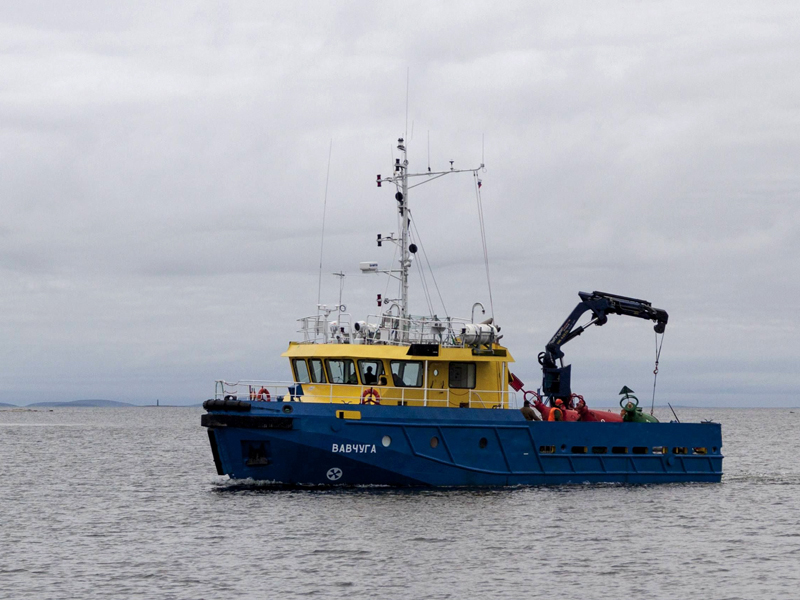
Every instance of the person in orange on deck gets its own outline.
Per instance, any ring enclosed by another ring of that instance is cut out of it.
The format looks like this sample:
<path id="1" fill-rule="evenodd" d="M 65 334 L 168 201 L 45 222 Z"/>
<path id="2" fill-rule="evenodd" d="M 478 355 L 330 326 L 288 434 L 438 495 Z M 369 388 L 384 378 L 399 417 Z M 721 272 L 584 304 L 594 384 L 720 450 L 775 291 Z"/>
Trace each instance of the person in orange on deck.
<path id="1" fill-rule="evenodd" d="M 563 402 L 560 398 L 555 400 L 555 405 L 551 408 L 548 419 L 550 421 L 564 421 Z"/>

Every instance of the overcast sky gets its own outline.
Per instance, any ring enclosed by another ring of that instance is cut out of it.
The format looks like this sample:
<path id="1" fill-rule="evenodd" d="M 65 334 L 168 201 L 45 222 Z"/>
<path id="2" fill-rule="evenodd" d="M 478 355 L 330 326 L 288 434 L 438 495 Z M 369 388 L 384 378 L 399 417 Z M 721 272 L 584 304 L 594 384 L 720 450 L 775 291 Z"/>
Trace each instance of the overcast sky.
<path id="1" fill-rule="evenodd" d="M 800 284 L 800 14 L 796 2 L 296 2 L 27 2 L 0 5 L 0 403 L 106 398 L 138 403 L 196 403 L 212 395 L 214 379 L 288 379 L 288 366 L 279 355 L 296 335 L 296 318 L 315 313 L 326 168 L 331 147 L 322 300 L 335 304 L 339 287 L 331 271 L 346 271 L 344 300 L 357 319 L 375 312 L 374 294 L 386 292 L 385 279 L 358 273 L 360 260 L 390 264 L 392 249 L 375 247 L 375 234 L 396 231 L 393 189 L 375 187 L 375 174 L 390 175 L 395 140 L 406 132 L 406 79 L 411 169 L 486 165 L 482 190 L 496 319 L 517 362 L 513 369 L 532 389 L 540 385 L 536 356 L 578 301 L 577 291 L 602 290 L 646 299 L 671 314 L 660 365 L 657 401 L 700 406 L 800 406 Z M 465 174 L 433 182 L 409 196 L 419 232 L 451 316 L 469 317 L 473 301 L 489 305 L 473 181 Z M 563 348 L 573 367 L 573 388 L 596 405 L 609 405 L 624 384 L 649 400 L 653 386 L 654 332 L 646 321 L 613 317 Z M 412 313 L 426 311 L 418 285 L 412 291 Z"/>

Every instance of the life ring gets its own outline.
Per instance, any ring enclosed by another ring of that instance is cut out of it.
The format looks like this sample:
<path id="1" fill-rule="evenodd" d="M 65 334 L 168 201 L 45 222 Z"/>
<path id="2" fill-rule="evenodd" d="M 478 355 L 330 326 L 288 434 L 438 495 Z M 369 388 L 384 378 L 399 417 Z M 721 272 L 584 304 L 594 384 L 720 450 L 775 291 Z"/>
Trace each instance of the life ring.
<path id="1" fill-rule="evenodd" d="M 262 401 L 271 402 L 271 396 L 268 390 L 263 386 L 258 392 L 256 396 L 256 401 Z"/>
<path id="2" fill-rule="evenodd" d="M 361 404 L 367 404 L 380 405 L 381 398 L 379 392 L 375 388 L 371 387 L 364 390 L 361 397 Z"/>

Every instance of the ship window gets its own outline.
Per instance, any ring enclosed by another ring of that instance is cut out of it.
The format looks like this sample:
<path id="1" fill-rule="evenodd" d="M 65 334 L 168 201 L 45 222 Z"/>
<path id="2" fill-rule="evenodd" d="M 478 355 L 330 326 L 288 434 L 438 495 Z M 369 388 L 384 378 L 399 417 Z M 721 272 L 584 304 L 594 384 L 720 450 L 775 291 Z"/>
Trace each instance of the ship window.
<path id="1" fill-rule="evenodd" d="M 628 452 L 628 448 L 626 447 L 612 447 L 612 454 L 627 454 Z"/>
<path id="2" fill-rule="evenodd" d="M 674 447 L 673 449 L 673 453 L 676 454 L 688 454 L 688 449 L 685 447 Z"/>
<path id="3" fill-rule="evenodd" d="M 632 453 L 635 454 L 648 454 L 649 450 L 647 447 L 633 447 L 632 449 Z"/>
<path id="4" fill-rule="evenodd" d="M 592 447 L 592 453 L 595 454 L 604 454 L 608 451 L 607 447 L 603 446 L 594 446 L 596 447 Z"/>
<path id="5" fill-rule="evenodd" d="M 391 371 L 394 384 L 397 387 L 422 387 L 423 374 L 422 363 L 419 361 L 391 361 Z"/>
<path id="6" fill-rule="evenodd" d="M 572 453 L 575 454 L 586 454 L 587 452 L 587 447 L 581 446 L 573 446 L 572 449 Z"/>
<path id="7" fill-rule="evenodd" d="M 482 449 L 486 448 L 488 444 L 488 442 L 487 438 L 483 437 L 479 440 L 479 447 Z"/>
<path id="8" fill-rule="evenodd" d="M 653 447 L 653 453 L 656 454 L 666 454 L 667 452 L 667 448 L 662 446 L 657 446 Z"/>
<path id="9" fill-rule="evenodd" d="M 314 383 L 326 383 L 326 380 L 322 360 L 320 359 L 313 358 L 309 360 L 311 381 Z"/>
<path id="10" fill-rule="evenodd" d="M 351 359 L 327 359 L 328 367 L 329 382 L 336 384 L 358 384 L 358 380 L 356 375 L 354 363 Z"/>
<path id="11" fill-rule="evenodd" d="M 431 448 L 435 448 L 438 447 L 439 442 L 438 438 L 434 436 L 434 437 L 431 438 L 430 443 Z"/>
<path id="12" fill-rule="evenodd" d="M 310 383 L 309 371 L 306 363 L 304 359 L 293 359 L 292 363 L 294 368 L 295 377 L 295 381 L 299 383 Z"/>
<path id="13" fill-rule="evenodd" d="M 359 360 L 358 363 L 361 376 L 361 380 L 364 385 L 371 385 L 378 384 L 379 377 L 384 374 L 383 364 L 382 361 L 376 360 Z"/>
<path id="14" fill-rule="evenodd" d="M 547 445 L 549 446 L 540 446 L 539 449 L 540 454 L 551 454 L 555 453 L 555 446 L 551 445 Z"/>
<path id="15" fill-rule="evenodd" d="M 706 455 L 707 453 L 707 448 L 703 447 L 692 448 L 693 454 Z"/>
<path id="16" fill-rule="evenodd" d="M 474 389 L 476 385 L 476 367 L 475 363 L 450 362 L 449 367 L 449 388 Z"/>

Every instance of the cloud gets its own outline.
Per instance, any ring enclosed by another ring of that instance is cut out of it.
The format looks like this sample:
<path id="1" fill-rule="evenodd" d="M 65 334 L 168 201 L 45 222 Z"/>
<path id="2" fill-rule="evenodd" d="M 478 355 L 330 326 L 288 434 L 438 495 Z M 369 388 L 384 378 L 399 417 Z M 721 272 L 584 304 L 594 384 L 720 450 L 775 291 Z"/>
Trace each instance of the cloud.
<path id="1" fill-rule="evenodd" d="M 135 401 L 203 399 L 216 377 L 289 378 L 280 353 L 296 334 L 294 319 L 312 312 L 316 303 L 323 204 L 326 212 L 322 299 L 332 304 L 339 297 L 332 271 L 346 270 L 345 299 L 353 314 L 376 312 L 375 294 L 386 291 L 386 281 L 357 273 L 359 260 L 391 261 L 391 248 L 375 248 L 375 234 L 397 231 L 392 189 L 374 187 L 375 174 L 390 174 L 396 138 L 406 136 L 413 168 L 472 168 L 485 161 L 482 190 L 495 308 L 519 370 L 536 379 L 536 355 L 577 301 L 577 291 L 598 289 L 647 299 L 671 313 L 664 358 L 682 369 L 669 392 L 703 389 L 696 403 L 749 403 L 759 387 L 773 391 L 769 401 L 788 404 L 799 389 L 788 365 L 800 357 L 792 311 L 797 295 L 798 222 L 799 52 L 793 4 L 627 3 L 611 7 L 583 1 L 560 4 L 513 2 L 487 9 L 476 3 L 450 7 L 413 3 L 399 11 L 368 3 L 140 3 L 126 6 L 87 1 L 67 5 L 27 3 L 0 8 L 4 81 L 0 89 L 0 319 L 3 401 L 40 400 L 44 390 L 56 389 L 68 399 L 93 396 Z M 450 313 L 467 317 L 474 301 L 488 302 L 473 179 L 463 174 L 412 190 L 411 205 L 421 239 Z M 650 351 L 648 324 L 619 322 L 574 342 L 568 356 L 608 388 L 622 366 L 649 374 L 648 358 L 633 366 L 625 361 Z M 413 288 L 412 311 L 425 310 L 421 289 Z M 779 357 L 781 368 L 768 370 L 769 357 Z"/>

